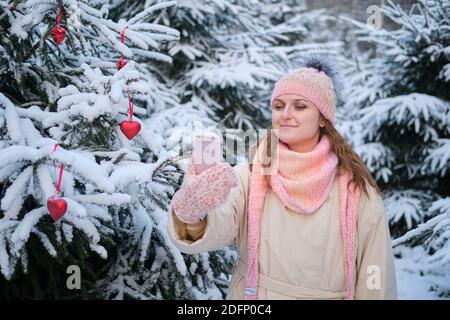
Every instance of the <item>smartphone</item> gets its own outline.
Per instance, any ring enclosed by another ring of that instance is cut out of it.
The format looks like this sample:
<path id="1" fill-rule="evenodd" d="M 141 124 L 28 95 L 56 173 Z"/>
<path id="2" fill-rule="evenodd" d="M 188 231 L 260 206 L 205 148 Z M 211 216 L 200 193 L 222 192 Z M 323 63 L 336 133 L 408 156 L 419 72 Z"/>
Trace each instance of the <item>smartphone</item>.
<path id="1" fill-rule="evenodd" d="M 193 158 L 197 174 L 201 173 L 215 165 L 223 161 L 222 150 L 222 146 L 220 138 L 221 137 L 215 136 L 200 135 L 195 137 L 194 144 L 194 151 Z"/>

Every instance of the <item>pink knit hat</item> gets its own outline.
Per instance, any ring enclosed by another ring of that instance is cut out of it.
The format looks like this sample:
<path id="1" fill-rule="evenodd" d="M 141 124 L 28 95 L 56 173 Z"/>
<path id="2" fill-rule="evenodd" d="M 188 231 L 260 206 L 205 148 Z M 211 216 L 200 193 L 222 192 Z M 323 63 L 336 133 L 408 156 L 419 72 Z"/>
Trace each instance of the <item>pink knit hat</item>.
<path id="1" fill-rule="evenodd" d="M 280 96 L 287 94 L 295 94 L 303 96 L 312 102 L 319 110 L 325 118 L 334 123 L 335 119 L 335 99 L 334 72 L 326 63 L 325 61 L 320 58 L 315 57 L 306 62 L 304 67 L 289 73 L 284 76 L 279 80 L 275 84 L 271 99 L 271 104 L 273 104 L 274 100 Z"/>

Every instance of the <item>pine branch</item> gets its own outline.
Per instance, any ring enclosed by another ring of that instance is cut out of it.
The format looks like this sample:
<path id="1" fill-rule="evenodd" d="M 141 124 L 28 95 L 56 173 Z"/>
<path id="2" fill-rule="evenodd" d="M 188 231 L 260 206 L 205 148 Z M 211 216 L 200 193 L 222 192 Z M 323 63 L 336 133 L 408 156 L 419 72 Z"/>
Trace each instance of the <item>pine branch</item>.
<path id="1" fill-rule="evenodd" d="M 41 41 L 38 41 L 30 50 L 22 59 L 19 63 L 22 63 L 26 61 L 33 55 L 35 51 L 39 48 Z M 52 26 L 46 32 L 43 38 L 44 42 L 46 40 L 51 33 Z"/>
<path id="2" fill-rule="evenodd" d="M 16 6 L 23 0 L 15 0 L 11 8 L 11 10 L 16 10 Z"/>
<path id="3" fill-rule="evenodd" d="M 171 162 L 175 162 L 184 158 L 190 158 L 192 155 L 192 153 L 187 153 L 187 154 L 182 156 L 180 155 L 179 155 L 169 158 L 158 165 L 153 172 L 152 177 L 153 180 L 155 176 L 158 175 L 160 170 Z"/>

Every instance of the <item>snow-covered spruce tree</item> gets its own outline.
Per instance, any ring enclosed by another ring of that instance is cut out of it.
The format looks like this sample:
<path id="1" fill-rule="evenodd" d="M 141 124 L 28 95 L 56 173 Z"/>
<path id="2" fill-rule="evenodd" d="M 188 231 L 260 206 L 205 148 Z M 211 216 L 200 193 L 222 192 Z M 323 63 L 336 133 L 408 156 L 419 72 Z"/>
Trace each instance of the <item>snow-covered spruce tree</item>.
<path id="1" fill-rule="evenodd" d="M 168 107 L 177 105 L 177 98 L 147 66 L 148 62 L 157 60 L 161 68 L 171 61 L 169 56 L 158 51 L 162 42 L 176 40 L 179 35 L 175 29 L 151 23 L 153 13 L 176 3 L 166 2 L 150 7 L 129 19 L 117 21 L 109 18 L 107 9 L 98 1 L 64 1 L 62 5 L 62 26 L 66 31 L 66 40 L 58 47 L 49 35 L 56 18 L 58 1 L 0 1 L 0 75 L 0 155 L 0 296 L 5 298 L 18 297 L 43 298 L 102 297 L 104 292 L 96 286 L 110 269 L 104 266 L 119 265 L 125 255 L 116 248 L 128 246 L 128 252 L 137 256 L 127 267 L 148 268 L 142 287 L 130 292 L 117 281 L 115 289 L 121 298 L 190 297 L 199 280 L 179 275 L 184 263 L 179 254 L 169 243 L 165 229 L 167 218 L 164 214 L 180 171 L 175 163 L 170 163 L 171 151 L 163 148 L 163 139 L 141 121 L 156 103 Z M 46 200 L 55 190 L 56 173 L 53 167 L 53 160 L 65 165 L 61 189 L 69 209 L 60 221 L 53 223 L 47 211 Z M 119 122 L 128 118 L 128 91 L 135 102 L 135 120 L 143 124 L 139 134 L 130 143 L 118 129 Z M 66 286 L 68 265 L 78 265 L 81 270 L 81 290 L 70 291 Z M 116 64 L 121 52 L 128 61 L 126 66 L 117 71 Z M 120 35 L 126 26 L 125 43 L 120 43 Z M 184 291 L 170 289 L 185 286 Z M 55 143 L 60 146 L 54 151 Z"/>
<path id="2" fill-rule="evenodd" d="M 353 122 L 354 140 L 358 151 L 383 189 L 388 213 L 395 245 L 423 246 L 427 254 L 416 264 L 419 274 L 432 274 L 440 278 L 429 288 L 441 296 L 450 296 L 450 114 L 450 0 L 427 0 L 417 2 L 409 12 L 403 11 L 401 7 L 391 2 L 384 8 L 385 16 L 398 24 L 398 30 L 376 30 L 355 22 L 360 28 L 360 39 L 376 44 L 375 55 L 368 61 L 360 64 L 351 84 L 350 98 L 345 106 L 347 110 L 359 109 Z"/>
<path id="3" fill-rule="evenodd" d="M 115 247 L 109 254 L 113 256 L 102 269 L 102 274 L 96 284 L 105 298 L 112 299 L 220 299 L 225 296 L 228 285 L 228 275 L 236 258 L 235 252 L 229 250 L 199 255 L 183 255 L 172 244 L 167 235 L 166 229 L 169 198 L 181 183 L 181 170 L 187 163 L 186 159 L 176 158 L 181 161 L 172 162 L 172 156 L 185 152 L 186 144 L 190 144 L 189 138 L 194 130 L 194 124 L 197 120 L 208 126 L 214 124 L 211 120 L 200 116 L 198 111 L 181 106 L 173 90 L 166 90 L 167 79 L 162 73 L 161 62 L 153 58 L 165 59 L 165 55 L 160 55 L 156 52 L 151 53 L 140 50 L 142 57 L 137 65 L 145 80 L 152 79 L 154 83 L 148 88 L 154 91 L 140 101 L 147 105 L 147 118 L 144 122 L 150 138 L 144 142 L 152 146 L 151 150 L 136 150 L 133 160 L 140 154 L 141 161 L 153 163 L 154 167 L 149 176 L 153 176 L 151 185 L 144 183 L 146 178 L 142 177 L 142 167 L 138 167 L 127 179 L 123 176 L 127 171 L 125 167 L 110 175 L 120 189 L 127 189 L 130 194 L 139 193 L 146 185 L 152 192 L 146 194 L 141 192 L 135 200 L 139 205 L 131 217 L 128 212 L 119 212 L 114 222 L 122 232 L 116 234 Z M 161 1 L 157 4 L 148 3 L 130 15 L 128 11 L 140 2 L 115 1 L 104 7 L 108 9 L 110 18 L 116 21 L 129 20 L 143 15 L 150 7 L 163 9 L 165 2 Z M 111 155 L 116 159 L 125 156 L 119 153 Z M 140 183 L 130 188 L 130 183 L 136 180 Z M 155 93 L 155 88 L 163 87 Z M 160 36 L 154 33 L 155 40 Z M 152 22 L 157 23 L 151 15 Z"/>

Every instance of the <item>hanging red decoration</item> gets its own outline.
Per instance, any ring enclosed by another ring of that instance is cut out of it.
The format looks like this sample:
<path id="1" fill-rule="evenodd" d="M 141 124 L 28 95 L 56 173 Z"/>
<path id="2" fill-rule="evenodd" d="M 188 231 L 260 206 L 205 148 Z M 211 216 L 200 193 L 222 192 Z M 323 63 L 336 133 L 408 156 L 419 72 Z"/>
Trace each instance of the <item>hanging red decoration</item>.
<path id="1" fill-rule="evenodd" d="M 68 207 L 67 201 L 60 197 L 61 195 L 60 186 L 61 188 L 62 177 L 64 168 L 64 164 L 61 164 L 60 169 L 59 176 L 57 180 L 56 187 L 56 193 L 52 196 L 47 199 L 47 207 L 50 214 L 54 222 L 58 221 L 66 212 Z M 56 174 L 56 162 L 54 159 L 53 162 L 54 168 Z M 56 143 L 53 152 L 57 149 L 58 145 Z"/>
<path id="2" fill-rule="evenodd" d="M 57 15 L 57 19 L 56 23 L 52 28 L 51 33 L 52 37 L 58 46 L 64 41 L 65 37 L 65 32 L 64 28 L 61 27 L 62 13 L 62 1 L 59 1 L 59 3 Z"/>
<path id="3" fill-rule="evenodd" d="M 133 104 L 131 100 L 130 94 L 128 91 L 129 107 L 129 120 L 125 120 L 120 123 L 120 128 L 124 135 L 130 140 L 138 134 L 141 128 L 141 123 L 137 122 L 132 119 L 133 115 Z"/>
<path id="4" fill-rule="evenodd" d="M 123 68 L 126 64 L 127 63 L 122 53 L 121 56 L 117 62 L 117 67 L 119 70 Z M 125 31 L 129 28 L 127 27 L 125 27 L 121 34 L 121 43 L 124 44 L 125 35 Z"/>

